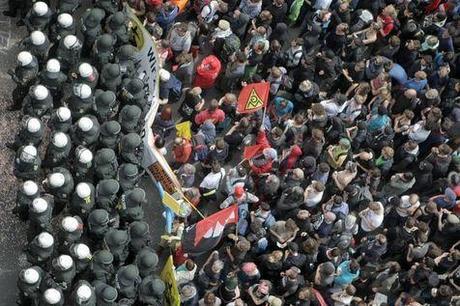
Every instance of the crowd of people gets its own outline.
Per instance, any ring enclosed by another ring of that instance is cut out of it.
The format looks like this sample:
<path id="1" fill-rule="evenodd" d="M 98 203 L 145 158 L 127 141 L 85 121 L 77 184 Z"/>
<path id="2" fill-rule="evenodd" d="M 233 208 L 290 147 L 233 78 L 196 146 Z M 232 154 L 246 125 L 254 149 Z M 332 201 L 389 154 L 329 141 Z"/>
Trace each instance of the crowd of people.
<path id="1" fill-rule="evenodd" d="M 24 24 L 31 34 L 21 42 L 17 68 L 10 74 L 18 85 L 13 93 L 14 107 L 23 111 L 22 129 L 10 147 L 16 150 L 15 175 L 24 182 L 19 186 L 16 213 L 29 222 L 27 257 L 32 266 L 20 272 L 18 283 L 20 305 L 168 305 L 163 296 L 165 285 L 157 276 L 158 250 L 169 249 L 173 254 L 181 305 L 411 305 L 458 305 L 460 301 L 460 133 L 460 2 L 456 0 L 373 1 L 355 0 L 200 0 L 186 1 L 130 0 L 123 4 L 109 0 L 98 0 L 77 19 L 78 0 L 61 0 L 54 10 L 43 2 L 13 1 L 7 15 L 23 15 L 18 25 Z M 149 229 L 141 207 L 146 201 L 145 192 L 136 185 L 143 172 L 141 168 L 143 119 L 149 104 L 142 79 L 137 78 L 132 34 L 126 14 L 119 10 L 129 4 L 156 42 L 159 60 L 159 110 L 154 123 L 155 145 L 170 162 L 190 203 L 207 214 L 238 204 L 238 223 L 225 228 L 223 239 L 216 248 L 204 254 L 186 253 L 180 240 L 186 227 L 202 219 L 196 211 L 186 218 L 176 217 L 158 247 L 149 246 Z M 239 90 L 251 83 L 270 83 L 270 95 L 265 107 L 245 115 L 237 112 Z M 191 135 L 173 133 L 178 121 L 191 122 Z M 38 150 L 47 132 L 51 135 L 42 161 Z M 243 154 L 246 147 L 258 149 L 250 155 Z M 174 137 L 172 149 L 166 144 Z"/>

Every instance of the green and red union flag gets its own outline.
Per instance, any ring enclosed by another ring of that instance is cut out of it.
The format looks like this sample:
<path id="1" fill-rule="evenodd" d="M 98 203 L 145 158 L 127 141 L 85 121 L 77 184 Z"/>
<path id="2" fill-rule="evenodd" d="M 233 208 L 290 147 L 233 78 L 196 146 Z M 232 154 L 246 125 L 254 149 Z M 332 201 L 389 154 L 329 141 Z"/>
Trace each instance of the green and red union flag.
<path id="1" fill-rule="evenodd" d="M 267 82 L 263 83 L 253 83 L 249 84 L 242 89 L 239 96 L 238 101 L 237 111 L 240 113 L 250 113 L 255 112 L 265 106 L 267 102 L 269 96 L 270 84 Z"/>

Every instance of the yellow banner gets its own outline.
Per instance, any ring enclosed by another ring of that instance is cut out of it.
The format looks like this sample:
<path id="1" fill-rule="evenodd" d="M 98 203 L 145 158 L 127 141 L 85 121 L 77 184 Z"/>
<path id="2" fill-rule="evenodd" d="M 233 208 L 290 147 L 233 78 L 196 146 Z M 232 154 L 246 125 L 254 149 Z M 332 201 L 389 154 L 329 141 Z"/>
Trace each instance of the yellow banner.
<path id="1" fill-rule="evenodd" d="M 174 269 L 173 260 L 172 256 L 169 256 L 161 273 L 160 277 L 165 284 L 166 289 L 164 293 L 166 305 L 173 306 L 180 306 L 180 297 L 174 273 Z"/>
<path id="2" fill-rule="evenodd" d="M 177 130 L 176 134 L 178 137 L 182 137 L 188 140 L 191 140 L 192 136 L 191 129 L 191 123 L 190 121 L 186 121 L 175 125 L 176 130 Z"/>

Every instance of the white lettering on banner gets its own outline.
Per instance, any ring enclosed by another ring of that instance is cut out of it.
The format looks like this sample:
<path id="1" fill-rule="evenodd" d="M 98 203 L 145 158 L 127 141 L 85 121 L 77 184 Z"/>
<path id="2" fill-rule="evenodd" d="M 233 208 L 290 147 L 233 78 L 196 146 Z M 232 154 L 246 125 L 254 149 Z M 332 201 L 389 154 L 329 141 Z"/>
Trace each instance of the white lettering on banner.
<path id="1" fill-rule="evenodd" d="M 163 156 L 154 146 L 153 133 L 151 128 L 153 124 L 155 117 L 159 107 L 159 66 L 158 55 L 155 43 L 150 34 L 143 25 L 130 8 L 126 6 L 126 12 L 130 19 L 131 26 L 138 50 L 136 62 L 138 69 L 137 73 L 138 77 L 144 81 L 144 85 L 148 95 L 148 99 L 151 104 L 145 118 L 145 123 L 143 139 L 145 147 L 143 161 L 143 167 L 148 171 L 152 178 L 154 178 L 148 167 L 156 163 L 159 164 L 164 171 L 176 187 L 182 197 L 181 186 L 177 178 L 171 169 Z M 164 184 L 167 182 L 159 182 Z"/>

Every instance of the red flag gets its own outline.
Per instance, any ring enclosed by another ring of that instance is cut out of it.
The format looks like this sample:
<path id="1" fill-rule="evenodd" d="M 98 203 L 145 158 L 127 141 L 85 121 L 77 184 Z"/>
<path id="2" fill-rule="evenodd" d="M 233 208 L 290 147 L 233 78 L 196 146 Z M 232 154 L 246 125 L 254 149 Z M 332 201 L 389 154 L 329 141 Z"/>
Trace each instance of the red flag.
<path id="1" fill-rule="evenodd" d="M 197 254 L 205 252 L 215 247 L 220 242 L 226 225 L 231 224 L 236 224 L 238 221 L 238 205 L 233 205 L 216 213 L 202 220 L 195 224 L 190 226 L 185 229 L 182 241 L 184 252 L 188 253 Z"/>
<path id="2" fill-rule="evenodd" d="M 261 144 L 255 144 L 257 145 L 247 146 L 244 149 L 243 158 L 246 159 L 250 159 L 259 153 L 263 147 Z"/>
<path id="3" fill-rule="evenodd" d="M 262 83 L 255 83 L 249 84 L 242 89 L 239 95 L 238 102 L 237 111 L 240 113 L 251 113 L 256 111 L 264 107 L 268 100 L 270 88 L 270 84 L 267 82 Z"/>

